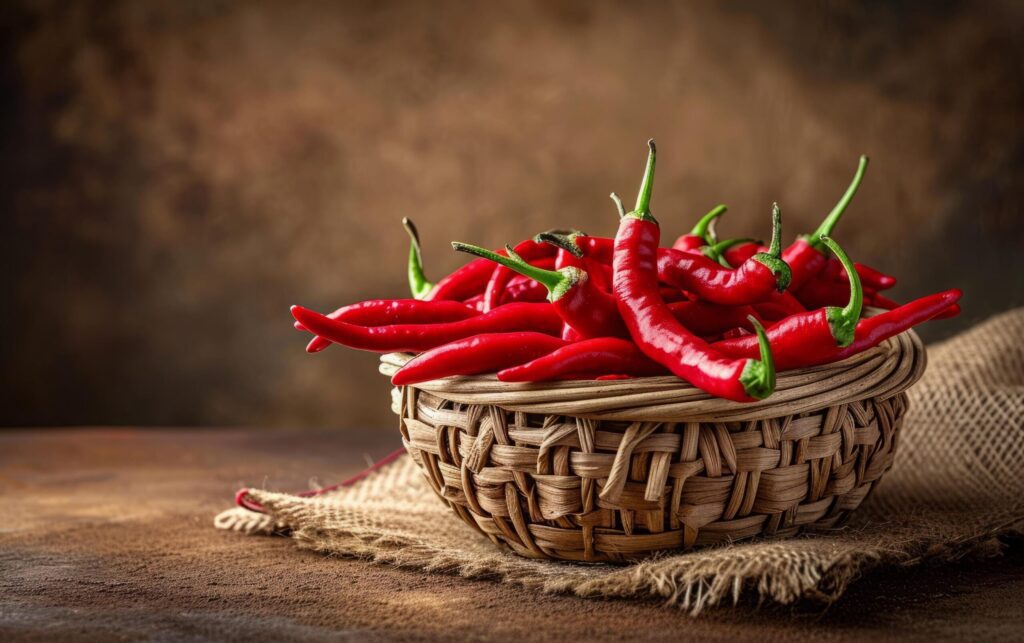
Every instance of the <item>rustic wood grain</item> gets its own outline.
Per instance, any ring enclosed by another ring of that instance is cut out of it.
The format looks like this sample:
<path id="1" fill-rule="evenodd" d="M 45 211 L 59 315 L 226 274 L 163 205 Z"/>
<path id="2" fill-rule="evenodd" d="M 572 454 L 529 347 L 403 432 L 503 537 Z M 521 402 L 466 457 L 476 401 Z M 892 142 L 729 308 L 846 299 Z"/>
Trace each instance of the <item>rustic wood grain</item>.
<path id="1" fill-rule="evenodd" d="M 809 602 L 785 609 L 749 606 L 713 611 L 696 621 L 654 602 L 598 601 L 540 595 L 503 584 L 398 569 L 300 551 L 285 539 L 245 537 L 212 529 L 211 519 L 240 485 L 255 484 L 281 490 L 305 487 L 313 474 L 328 485 L 364 467 L 365 455 L 380 457 L 396 445 L 393 431 L 303 434 L 233 430 L 155 430 L 101 428 L 84 430 L 19 430 L 0 433 L 0 498 L 7 515 L 0 532 L 0 639 L 266 638 L 316 640 L 444 639 L 456 636 L 477 640 L 521 638 L 563 640 L 585 637 L 591 640 L 652 639 L 756 640 L 786 638 L 810 640 L 1019 639 L 1024 633 L 1024 551 L 1013 542 L 1004 557 L 877 574 L 856 584 L 840 603 L 827 609 Z"/>

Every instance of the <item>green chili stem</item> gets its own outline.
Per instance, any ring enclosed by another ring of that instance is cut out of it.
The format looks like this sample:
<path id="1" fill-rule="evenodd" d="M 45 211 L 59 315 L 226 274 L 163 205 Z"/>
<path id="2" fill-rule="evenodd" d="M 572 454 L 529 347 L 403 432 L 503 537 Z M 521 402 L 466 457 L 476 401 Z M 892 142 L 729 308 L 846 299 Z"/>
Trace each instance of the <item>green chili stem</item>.
<path id="1" fill-rule="evenodd" d="M 822 252 L 821 237 L 830 235 L 860 186 L 868 165 L 869 160 L 866 155 L 862 155 L 859 160 L 858 168 L 850 184 L 842 197 L 830 213 L 813 233 L 803 238 L 812 246 Z"/>
<path id="2" fill-rule="evenodd" d="M 733 268 L 724 257 L 724 252 L 730 248 L 743 243 L 758 243 L 758 240 L 751 238 L 740 238 L 736 239 L 730 239 L 721 241 L 713 245 L 702 246 L 700 250 L 703 255 L 717 262 L 721 265 L 727 268 Z"/>
<path id="3" fill-rule="evenodd" d="M 634 210 L 629 214 L 641 220 L 656 221 L 650 211 L 650 204 L 653 188 L 653 183 L 656 159 L 656 147 L 653 139 L 648 140 L 649 152 L 646 167 Z"/>
<path id="4" fill-rule="evenodd" d="M 790 267 L 781 257 L 782 216 L 780 207 L 775 203 L 772 210 L 772 240 L 768 252 L 759 252 L 750 258 L 759 262 L 769 269 L 776 278 L 776 287 L 779 292 L 784 292 L 792 280 L 792 272 Z"/>
<path id="5" fill-rule="evenodd" d="M 757 335 L 760 354 L 760 360 L 749 360 L 740 377 L 740 381 L 748 395 L 756 399 L 763 399 L 767 397 L 774 391 L 776 383 L 776 372 L 774 360 L 770 347 L 770 343 L 764 328 L 757 318 L 752 315 L 748 317 Z"/>
<path id="6" fill-rule="evenodd" d="M 850 291 L 850 298 L 848 303 L 844 308 L 834 307 L 826 307 L 826 315 L 837 343 L 841 348 L 853 343 L 855 330 L 863 308 L 863 289 L 859 276 L 853 263 L 845 252 L 834 240 L 827 236 L 821 236 L 820 240 L 828 249 L 832 251 L 843 266 L 848 276 Z"/>
<path id="7" fill-rule="evenodd" d="M 581 232 L 573 232 L 569 234 L 561 234 L 553 232 L 545 232 L 537 235 L 535 239 L 539 242 L 546 243 L 568 252 L 578 258 L 582 258 L 585 254 L 576 241 L 579 236 L 587 236 Z"/>
<path id="8" fill-rule="evenodd" d="M 410 249 L 407 270 L 408 280 L 412 296 L 416 299 L 422 300 L 434 289 L 434 284 L 427 279 L 424 272 L 418 231 L 414 223 L 408 218 L 402 218 L 402 224 L 410 238 Z"/>
<path id="9" fill-rule="evenodd" d="M 712 245 L 717 243 L 717 238 L 714 228 L 714 224 L 718 218 L 726 212 L 727 206 L 723 204 L 719 204 L 702 217 L 691 230 L 690 234 L 701 238 L 705 243 L 705 245 Z"/>
<path id="10" fill-rule="evenodd" d="M 781 245 L 781 238 L 782 226 L 781 211 L 777 203 L 773 203 L 772 216 L 772 235 L 771 242 L 769 247 L 768 254 L 777 257 L 781 257 L 782 248 Z"/>
<path id="11" fill-rule="evenodd" d="M 452 247 L 457 251 L 469 253 L 495 262 L 544 285 L 549 290 L 549 298 L 553 301 L 558 299 L 573 285 L 577 283 L 579 275 L 575 269 L 565 268 L 565 272 L 547 270 L 531 265 L 516 253 L 510 246 L 506 245 L 507 257 L 484 248 L 460 242 L 452 242 Z"/>

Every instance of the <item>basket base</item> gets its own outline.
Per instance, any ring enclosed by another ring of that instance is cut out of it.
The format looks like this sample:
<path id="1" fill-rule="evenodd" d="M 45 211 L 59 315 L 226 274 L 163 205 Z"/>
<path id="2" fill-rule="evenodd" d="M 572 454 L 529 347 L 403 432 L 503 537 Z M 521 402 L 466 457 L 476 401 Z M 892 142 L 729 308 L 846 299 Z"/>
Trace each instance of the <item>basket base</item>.
<path id="1" fill-rule="evenodd" d="M 625 562 L 667 550 L 678 550 L 758 537 L 792 536 L 805 530 L 839 529 L 891 466 L 907 402 L 906 394 L 839 404 L 811 412 L 740 422 L 624 422 L 510 411 L 494 405 L 463 405 L 408 386 L 400 390 L 398 409 L 404 445 L 440 498 L 465 522 L 495 542 L 527 557 L 585 561 Z"/>

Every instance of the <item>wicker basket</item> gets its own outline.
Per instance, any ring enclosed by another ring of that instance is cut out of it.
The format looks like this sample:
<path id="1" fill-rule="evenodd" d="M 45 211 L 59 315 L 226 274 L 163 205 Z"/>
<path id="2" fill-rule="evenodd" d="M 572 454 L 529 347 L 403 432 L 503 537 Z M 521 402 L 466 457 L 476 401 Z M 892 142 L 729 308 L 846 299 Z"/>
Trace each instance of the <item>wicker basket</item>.
<path id="1" fill-rule="evenodd" d="M 762 402 L 740 404 L 714 398 L 673 377 L 521 384 L 499 383 L 493 376 L 450 378 L 394 389 L 393 400 L 406 450 L 423 471 L 432 487 L 463 521 L 523 556 L 581 561 L 625 561 L 660 552 L 762 536 L 790 536 L 807 529 L 831 529 L 842 525 L 891 465 L 908 400 L 903 392 L 924 372 L 925 352 L 918 335 L 910 331 L 841 363 L 780 374 L 775 394 Z M 404 354 L 383 355 L 380 372 L 390 375 L 409 358 Z"/>

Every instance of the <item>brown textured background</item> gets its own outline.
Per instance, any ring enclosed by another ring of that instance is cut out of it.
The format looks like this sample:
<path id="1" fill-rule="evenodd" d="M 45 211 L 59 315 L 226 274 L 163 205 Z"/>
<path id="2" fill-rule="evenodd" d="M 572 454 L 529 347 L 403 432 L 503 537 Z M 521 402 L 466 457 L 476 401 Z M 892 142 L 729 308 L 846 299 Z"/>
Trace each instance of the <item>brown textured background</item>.
<path id="1" fill-rule="evenodd" d="M 0 250 L 2 424 L 221 424 L 342 427 L 391 426 L 387 389 L 371 355 L 336 349 L 308 357 L 286 309 L 293 302 L 324 310 L 362 298 L 403 295 L 406 240 L 397 221 L 411 215 L 422 230 L 429 273 L 437 277 L 462 262 L 446 245 L 453 237 L 496 246 L 557 224 L 610 234 L 616 222 L 608 191 L 633 194 L 642 168 L 645 138 L 656 137 L 661 153 L 654 205 L 667 237 L 679 234 L 715 202 L 729 203 L 724 235 L 766 235 L 770 202 L 781 202 L 788 236 L 813 228 L 846 186 L 860 152 L 873 156 L 866 183 L 835 236 L 859 259 L 898 274 L 900 300 L 954 285 L 967 290 L 962 318 L 924 329 L 934 339 L 1008 307 L 1024 304 L 1024 133 L 1024 8 L 1015 2 L 722 3 L 674 6 L 663 3 L 187 2 L 8 2 L 2 12 Z"/>

